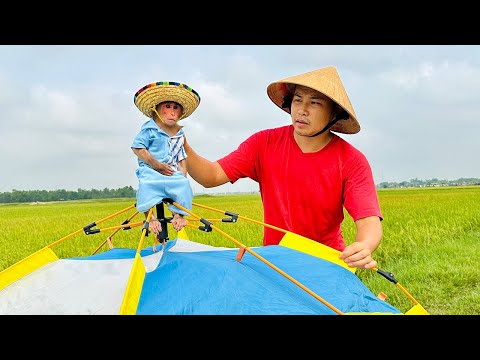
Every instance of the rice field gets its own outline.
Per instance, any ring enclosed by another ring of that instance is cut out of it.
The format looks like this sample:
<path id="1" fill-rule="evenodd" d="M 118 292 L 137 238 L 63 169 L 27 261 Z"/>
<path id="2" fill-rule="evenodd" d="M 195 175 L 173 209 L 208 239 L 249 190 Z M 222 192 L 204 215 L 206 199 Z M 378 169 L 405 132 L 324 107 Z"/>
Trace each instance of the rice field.
<path id="1" fill-rule="evenodd" d="M 402 189 L 382 189 L 378 192 L 384 219 L 383 224 L 384 238 L 374 255 L 380 269 L 393 273 L 397 282 L 432 315 L 465 315 L 480 314 L 480 270 L 476 261 L 480 256 L 480 186 Z M 0 272 L 36 251 L 55 242 L 53 249 L 59 257 L 85 256 L 108 249 L 107 238 L 111 237 L 114 246 L 137 248 L 141 239 L 143 214 L 139 214 L 131 219 L 132 228 L 124 230 L 118 227 L 135 214 L 134 199 L 112 199 L 47 203 L 17 204 L 0 204 Z M 219 229 L 246 246 L 260 246 L 262 242 L 263 226 L 263 210 L 259 194 L 231 194 L 227 195 L 197 195 L 194 199 L 193 213 L 210 221 Z M 374 294 L 382 292 L 387 295 L 387 301 L 402 311 L 407 311 L 412 305 L 412 301 L 396 286 L 372 270 L 358 270 L 357 274 Z M 198 230 L 201 223 L 191 217 L 186 229 L 189 239 L 216 246 L 238 247 L 236 243 L 218 231 L 206 232 Z M 342 228 L 347 243 L 353 242 L 355 226 L 347 213 Z M 240 216 L 237 222 L 220 222 L 227 217 L 225 210 Z M 97 223 L 92 228 L 101 231 L 87 236 L 82 229 L 91 223 Z M 153 246 L 153 236 L 146 236 L 143 241 L 143 246 Z M 177 233 L 169 225 L 169 238 L 174 239 Z M 171 216 L 167 209 L 164 215 Z"/>

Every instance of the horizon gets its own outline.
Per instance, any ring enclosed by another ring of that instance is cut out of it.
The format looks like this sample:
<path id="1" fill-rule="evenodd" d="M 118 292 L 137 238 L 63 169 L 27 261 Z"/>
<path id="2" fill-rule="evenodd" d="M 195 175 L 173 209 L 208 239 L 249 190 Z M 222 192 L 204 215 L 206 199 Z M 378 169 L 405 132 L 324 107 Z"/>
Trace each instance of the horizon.
<path id="1" fill-rule="evenodd" d="M 471 180 L 480 181 L 480 178 L 472 177 L 467 178 L 463 177 L 452 179 L 440 179 L 436 178 L 424 179 L 414 178 L 407 180 L 403 180 L 399 182 L 384 182 L 375 184 L 376 188 L 378 189 L 380 185 L 385 183 L 396 184 L 400 184 L 404 182 L 410 182 L 414 181 L 423 182 L 429 182 L 433 181 L 444 182 L 454 182 L 462 180 Z M 27 192 L 42 191 L 64 191 L 77 192 L 78 190 L 91 191 L 103 191 L 105 188 L 88 188 L 68 189 L 60 188 L 58 189 L 28 189 L 30 190 L 22 189 L 13 189 L 10 191 L 0 193 L 8 193 L 16 191 L 23 192 L 23 191 Z M 260 190 L 253 190 L 241 191 L 237 190 L 233 191 L 213 192 L 208 192 L 208 190 L 214 190 L 215 188 L 202 188 L 207 191 L 203 192 L 194 192 L 194 196 L 197 195 L 203 195 L 226 194 L 239 194 L 260 193 Z M 106 188 L 108 190 L 117 190 L 129 187 L 136 191 L 137 189 L 136 187 L 129 185 L 113 188 Z M 475 186 L 478 184 L 469 184 L 468 186 Z"/>

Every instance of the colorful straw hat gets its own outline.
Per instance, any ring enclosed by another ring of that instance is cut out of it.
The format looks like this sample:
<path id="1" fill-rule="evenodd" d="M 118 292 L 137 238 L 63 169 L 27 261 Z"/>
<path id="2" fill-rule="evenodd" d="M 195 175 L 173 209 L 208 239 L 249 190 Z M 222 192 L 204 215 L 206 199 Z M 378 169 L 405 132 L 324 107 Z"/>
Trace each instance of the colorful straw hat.
<path id="1" fill-rule="evenodd" d="M 152 119 L 153 115 L 152 108 L 162 102 L 171 101 L 178 103 L 183 107 L 183 112 L 181 118 L 181 120 L 191 115 L 199 105 L 200 101 L 200 97 L 198 93 L 187 85 L 182 83 L 165 81 L 163 82 L 157 82 L 146 85 L 136 92 L 134 98 L 134 102 L 140 111 L 148 117 Z"/>
<path id="2" fill-rule="evenodd" d="M 290 114 L 290 109 L 281 107 L 284 102 L 284 96 L 293 91 L 294 85 L 302 85 L 316 90 L 329 97 L 344 109 L 349 115 L 348 119 L 340 120 L 331 127 L 332 131 L 349 134 L 354 134 L 360 132 L 360 126 L 356 118 L 355 112 L 342 83 L 338 73 L 335 67 L 331 66 L 287 78 L 271 83 L 267 88 L 267 93 L 269 97 L 278 107 Z"/>

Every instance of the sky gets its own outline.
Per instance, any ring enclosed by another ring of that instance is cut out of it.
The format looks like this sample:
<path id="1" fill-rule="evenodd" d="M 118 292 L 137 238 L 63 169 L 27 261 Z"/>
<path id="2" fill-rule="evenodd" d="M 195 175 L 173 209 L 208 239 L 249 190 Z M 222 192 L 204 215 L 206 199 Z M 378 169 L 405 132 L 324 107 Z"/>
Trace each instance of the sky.
<path id="1" fill-rule="evenodd" d="M 213 161 L 236 149 L 247 137 L 260 130 L 291 124 L 290 116 L 271 102 L 265 91 L 271 82 L 328 66 L 336 67 L 361 126 L 361 131 L 355 135 L 338 134 L 365 154 L 372 168 L 375 183 L 437 178 L 449 180 L 472 177 L 480 178 L 480 133 L 480 45 L 92 45 L 0 45 L 0 193 L 15 190 L 69 190 L 138 187 L 136 175 L 137 160 L 130 147 L 134 137 L 147 119 L 136 107 L 133 101 L 135 92 L 147 84 L 159 81 L 173 81 L 187 84 L 199 93 L 201 101 L 196 111 L 180 123 L 184 128 L 188 141 L 198 154 Z M 194 194 L 258 191 L 258 184 L 248 178 L 214 188 L 206 189 L 189 177 Z"/>

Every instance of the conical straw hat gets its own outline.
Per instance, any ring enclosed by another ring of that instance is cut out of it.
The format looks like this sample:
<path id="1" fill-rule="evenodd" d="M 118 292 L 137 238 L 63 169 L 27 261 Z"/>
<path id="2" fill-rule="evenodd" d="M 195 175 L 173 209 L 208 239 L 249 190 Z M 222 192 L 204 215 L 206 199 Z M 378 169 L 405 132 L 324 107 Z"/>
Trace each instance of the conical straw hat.
<path id="1" fill-rule="evenodd" d="M 187 85 L 176 82 L 162 81 L 164 82 L 157 82 L 145 85 L 135 93 L 134 102 L 138 109 L 149 118 L 153 118 L 152 108 L 162 102 L 169 101 L 175 102 L 181 105 L 183 109 L 181 119 L 184 119 L 192 114 L 198 106 L 200 102 L 200 97 L 198 93 Z"/>
<path id="2" fill-rule="evenodd" d="M 302 85 L 318 91 L 330 98 L 344 109 L 349 115 L 348 119 L 344 119 L 339 121 L 331 127 L 332 131 L 349 134 L 354 134 L 360 132 L 360 125 L 356 118 L 355 112 L 335 67 L 331 66 L 283 79 L 272 83 L 267 88 L 267 93 L 269 97 L 278 107 L 290 114 L 290 108 L 281 108 L 284 101 L 284 96 L 294 89 L 292 85 Z"/>

